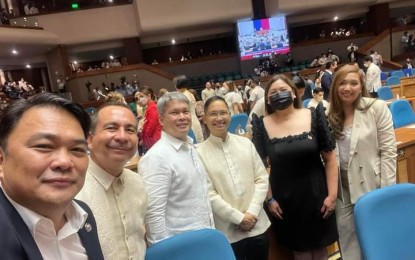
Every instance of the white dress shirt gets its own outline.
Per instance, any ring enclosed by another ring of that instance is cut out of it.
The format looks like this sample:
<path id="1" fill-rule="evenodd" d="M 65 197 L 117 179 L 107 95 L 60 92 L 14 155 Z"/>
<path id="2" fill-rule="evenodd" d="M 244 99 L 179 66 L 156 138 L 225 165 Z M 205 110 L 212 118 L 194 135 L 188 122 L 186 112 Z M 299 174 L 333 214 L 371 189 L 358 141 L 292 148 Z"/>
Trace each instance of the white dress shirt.
<path id="1" fill-rule="evenodd" d="M 268 175 L 261 159 L 252 143 L 248 138 L 235 135 L 229 133 L 224 143 L 221 138 L 216 137 L 211 134 L 209 138 L 203 143 L 197 146 L 196 150 L 200 157 L 208 173 L 209 193 L 210 198 L 214 215 L 215 227 L 225 233 L 231 244 L 245 238 L 259 235 L 264 233 L 271 224 L 263 208 L 263 203 L 265 200 L 268 189 Z M 249 232 L 240 230 L 238 226 L 243 219 L 245 213 L 249 213 L 259 218 L 253 229 Z"/>
<path id="2" fill-rule="evenodd" d="M 233 91 L 229 92 L 224 96 L 224 98 L 227 104 L 228 108 L 231 113 L 231 115 L 234 115 L 234 111 L 233 106 L 234 103 L 240 104 L 244 103 L 243 102 L 241 95 L 237 92 Z"/>
<path id="3" fill-rule="evenodd" d="M 105 260 L 122 260 L 129 259 L 140 260 L 144 259 L 146 249 L 144 219 L 146 213 L 147 201 L 147 195 L 141 178 L 138 174 L 127 169 L 124 169 L 120 176 L 116 178 L 99 167 L 94 161 L 90 159 L 89 165 L 84 186 L 77 197 L 87 203 L 90 207 L 95 217 L 98 230 L 98 236 L 102 249 Z"/>
<path id="4" fill-rule="evenodd" d="M 61 229 L 56 233 L 54 225 L 51 219 L 44 217 L 21 205 L 14 201 L 4 192 L 6 197 L 14 207 L 21 217 L 31 233 L 38 248 L 44 260 L 71 260 L 75 259 L 80 260 L 86 260 L 89 258 L 77 232 L 83 227 L 88 216 L 88 215 L 76 202 L 72 202 L 68 207 L 65 214 L 67 221 Z"/>
<path id="5" fill-rule="evenodd" d="M 211 89 L 204 88 L 206 89 L 202 90 L 201 94 L 202 98 L 202 101 L 205 102 L 211 97 L 215 96 L 215 94 L 216 94 L 214 89 L 210 88 Z"/>
<path id="6" fill-rule="evenodd" d="M 260 85 L 256 86 L 251 90 L 250 95 L 249 101 L 255 103 L 259 101 L 259 100 L 264 98 L 265 91 L 264 90 Z"/>
<path id="7" fill-rule="evenodd" d="M 214 228 L 213 217 L 209 199 L 206 173 L 191 143 L 191 138 L 188 138 L 188 142 L 184 142 L 167 134 L 168 133 L 162 132 L 161 138 L 140 160 L 138 171 L 143 178 L 148 194 L 148 211 L 146 216 L 147 238 L 151 245 L 181 232 L 206 228 Z"/>
<path id="8" fill-rule="evenodd" d="M 366 87 L 369 92 L 377 92 L 377 89 L 382 86 L 381 79 L 381 71 L 379 67 L 373 63 L 370 63 L 366 73 Z"/>

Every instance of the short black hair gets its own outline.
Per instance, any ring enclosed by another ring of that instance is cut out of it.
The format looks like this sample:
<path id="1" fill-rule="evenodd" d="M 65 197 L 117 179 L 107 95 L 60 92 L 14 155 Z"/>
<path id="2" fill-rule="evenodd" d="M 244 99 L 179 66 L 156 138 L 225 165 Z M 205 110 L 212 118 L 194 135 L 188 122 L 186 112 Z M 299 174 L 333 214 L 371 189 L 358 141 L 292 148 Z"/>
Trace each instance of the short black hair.
<path id="1" fill-rule="evenodd" d="M 363 60 L 365 62 L 369 61 L 372 62 L 373 62 L 373 58 L 369 55 L 368 55 L 364 57 Z"/>
<path id="2" fill-rule="evenodd" d="M 332 61 L 328 61 L 325 66 L 326 69 L 330 69 L 331 66 L 333 62 Z"/>
<path id="3" fill-rule="evenodd" d="M 190 86 L 190 82 L 188 78 L 184 75 L 180 75 L 173 78 L 173 82 L 174 86 L 178 89 L 187 88 Z"/>
<path id="4" fill-rule="evenodd" d="M 324 92 L 324 90 L 320 87 L 315 87 L 313 91 L 313 94 L 319 94 L 320 92 Z"/>
<path id="5" fill-rule="evenodd" d="M 302 76 L 294 76 L 292 79 L 293 82 L 297 88 L 298 89 L 302 89 L 306 87 L 305 82 L 301 77 Z"/>
<path id="6" fill-rule="evenodd" d="M 215 101 L 221 101 L 225 104 L 229 111 L 229 109 L 226 101 L 223 97 L 219 96 L 213 96 L 208 99 L 207 100 L 204 105 L 204 113 L 206 114 L 209 107 L 211 103 L 213 103 Z"/>
<path id="7" fill-rule="evenodd" d="M 0 120 L 0 146 L 6 151 L 8 138 L 24 114 L 26 112 L 32 108 L 39 107 L 51 107 L 61 109 L 68 112 L 74 116 L 81 126 L 84 133 L 85 138 L 87 138 L 91 122 L 90 118 L 87 112 L 78 104 L 52 93 L 45 92 L 34 96 L 28 100 L 24 99 L 20 99 L 15 102 L 8 107 Z"/>

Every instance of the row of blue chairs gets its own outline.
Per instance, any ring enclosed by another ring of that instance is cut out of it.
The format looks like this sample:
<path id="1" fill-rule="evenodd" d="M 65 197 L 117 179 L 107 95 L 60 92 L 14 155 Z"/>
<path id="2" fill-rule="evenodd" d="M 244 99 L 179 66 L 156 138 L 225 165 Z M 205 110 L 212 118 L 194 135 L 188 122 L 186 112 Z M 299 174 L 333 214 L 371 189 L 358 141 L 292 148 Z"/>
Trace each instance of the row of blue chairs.
<path id="1" fill-rule="evenodd" d="M 404 77 L 411 76 L 415 75 L 415 68 L 411 69 L 409 69 L 397 70 L 389 72 L 383 71 L 385 72 L 381 72 L 381 80 L 383 81 L 387 80 L 388 77 L 396 77 L 400 78 Z"/>
<path id="2" fill-rule="evenodd" d="M 356 230 L 362 252 L 364 258 L 370 260 L 374 259 L 378 260 L 401 259 L 413 259 L 415 255 L 415 237 L 413 233 L 415 229 L 415 184 L 404 183 L 390 186 L 372 191 L 362 196 L 356 203 L 354 210 L 354 215 Z M 188 260 L 192 259 L 207 260 L 213 259 L 230 260 L 234 260 L 235 258 L 231 247 L 225 236 L 219 231 L 212 229 L 203 229 L 201 230 L 189 231 L 173 236 L 155 244 L 147 249 L 146 253 L 145 260 L 162 260 L 166 259 L 175 260 Z"/>
<path id="3" fill-rule="evenodd" d="M 401 100 L 396 100 L 392 101 L 389 107 L 391 111 L 393 119 L 394 128 L 397 128 L 414 123 L 415 123 L 415 114 L 409 101 L 403 99 L 399 99 Z M 394 97 L 390 86 L 383 86 L 377 90 L 378 98 L 384 100 L 389 100 L 394 99 Z"/>

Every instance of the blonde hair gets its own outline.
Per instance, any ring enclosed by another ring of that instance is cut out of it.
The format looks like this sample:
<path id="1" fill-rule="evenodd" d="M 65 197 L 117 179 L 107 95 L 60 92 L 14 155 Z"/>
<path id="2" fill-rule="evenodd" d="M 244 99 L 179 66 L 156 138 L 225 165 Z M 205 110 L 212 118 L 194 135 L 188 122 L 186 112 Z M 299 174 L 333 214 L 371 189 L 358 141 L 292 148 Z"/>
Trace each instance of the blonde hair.
<path id="1" fill-rule="evenodd" d="M 115 91 L 111 92 L 109 92 L 106 97 L 105 101 L 108 102 L 125 102 L 124 96 L 120 93 Z"/>

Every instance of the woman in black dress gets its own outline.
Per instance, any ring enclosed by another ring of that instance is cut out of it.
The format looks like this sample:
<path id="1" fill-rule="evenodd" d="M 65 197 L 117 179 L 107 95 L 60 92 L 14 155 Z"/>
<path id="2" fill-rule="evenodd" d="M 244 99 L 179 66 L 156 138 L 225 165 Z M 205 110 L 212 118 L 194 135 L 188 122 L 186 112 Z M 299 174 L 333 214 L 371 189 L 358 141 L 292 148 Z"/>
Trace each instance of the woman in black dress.
<path id="1" fill-rule="evenodd" d="M 277 75 L 266 85 L 265 98 L 267 116 L 263 118 L 254 118 L 253 123 L 253 141 L 259 154 L 264 160 L 268 158 L 271 164 L 270 185 L 267 197 L 267 206 L 272 218 L 274 231 L 280 243 L 293 251 L 295 259 L 328 259 L 326 247 L 336 241 L 338 236 L 334 211 L 337 196 L 338 178 L 337 165 L 335 153 L 335 143 L 331 134 L 323 108 L 321 104 L 315 109 L 302 109 L 296 88 L 292 81 L 282 75 Z"/>

